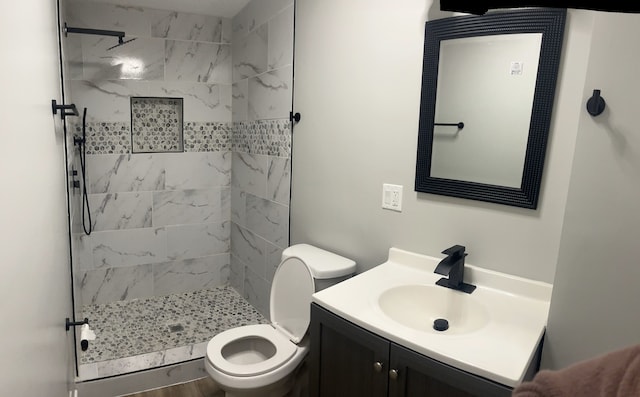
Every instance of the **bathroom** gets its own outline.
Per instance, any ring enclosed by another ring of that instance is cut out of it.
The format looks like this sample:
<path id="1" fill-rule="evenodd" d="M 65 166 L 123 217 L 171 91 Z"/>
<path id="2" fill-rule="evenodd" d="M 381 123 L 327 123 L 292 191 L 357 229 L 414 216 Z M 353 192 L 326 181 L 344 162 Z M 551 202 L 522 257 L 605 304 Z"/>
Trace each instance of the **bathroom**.
<path id="1" fill-rule="evenodd" d="M 401 8 L 379 2 L 354 1 L 311 6 L 299 1 L 296 28 L 294 110 L 303 116 L 294 129 L 291 174 L 290 243 L 310 242 L 357 261 L 359 273 L 384 262 L 390 246 L 432 255 L 457 242 L 467 245 L 469 263 L 555 285 L 542 366 L 556 368 L 637 341 L 638 320 L 626 314 L 624 303 L 638 301 L 633 282 L 638 279 L 636 229 L 638 206 L 638 138 L 634 136 L 631 116 L 637 102 L 631 91 L 637 86 L 627 65 L 637 64 L 638 55 L 624 49 L 638 32 L 632 20 L 638 16 L 569 9 L 539 206 L 536 211 L 413 192 L 424 21 L 447 15 L 430 6 L 430 2 L 411 1 Z M 2 288 L 3 311 L 14 325 L 4 327 L 3 383 L 13 395 L 61 395 L 67 392 L 67 360 L 74 361 L 65 342 L 64 318 L 72 315 L 70 281 L 63 147 L 57 117 L 51 117 L 49 100 L 60 97 L 54 4 L 18 3 L 7 13 L 2 45 L 20 61 L 7 64 L 3 86 L 12 94 L 4 99 L 9 143 L 3 145 L 3 180 L 7 181 L 3 217 L 7 244 L 2 249 L 6 272 Z M 380 209 L 380 195 L 383 182 L 405 186 L 402 213 Z M 595 88 L 601 89 L 609 110 L 598 120 L 584 113 L 584 104 Z M 248 300 L 264 310 L 267 301 L 266 276 Z M 233 180 L 211 189 L 231 189 L 229 243 L 233 246 Z M 234 116 L 209 121 L 186 118 L 190 109 L 185 100 L 185 122 L 237 122 Z M 288 120 L 289 106 L 284 113 L 264 119 Z M 101 109 L 87 104 L 90 117 Z M 28 148 L 34 153 L 30 156 L 14 148 Z M 606 323 L 617 323 L 614 332 L 606 328 Z M 262 238 L 275 249 L 284 247 Z M 35 367 L 41 376 L 27 374 Z M 165 96 L 141 92 L 139 96 Z M 604 61 L 619 58 L 615 64 Z"/>

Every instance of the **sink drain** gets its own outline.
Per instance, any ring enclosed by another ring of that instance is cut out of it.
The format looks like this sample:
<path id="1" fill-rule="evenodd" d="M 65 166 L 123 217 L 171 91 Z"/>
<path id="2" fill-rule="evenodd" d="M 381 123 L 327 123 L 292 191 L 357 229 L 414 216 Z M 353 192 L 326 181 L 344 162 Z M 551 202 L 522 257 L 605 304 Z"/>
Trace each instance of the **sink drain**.
<path id="1" fill-rule="evenodd" d="M 437 331 L 446 331 L 449 327 L 449 325 L 448 320 L 440 318 L 438 319 L 436 319 L 433 324 L 433 328 Z"/>

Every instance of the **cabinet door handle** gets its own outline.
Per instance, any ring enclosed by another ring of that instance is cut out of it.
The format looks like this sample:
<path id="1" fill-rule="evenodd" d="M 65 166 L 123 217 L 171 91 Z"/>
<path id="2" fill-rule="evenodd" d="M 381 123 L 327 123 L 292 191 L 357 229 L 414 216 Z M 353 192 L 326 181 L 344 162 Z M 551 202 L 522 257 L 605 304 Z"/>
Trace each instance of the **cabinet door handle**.
<path id="1" fill-rule="evenodd" d="M 382 363 L 378 361 L 376 362 L 374 362 L 373 367 L 374 371 L 378 373 L 380 373 L 382 371 L 383 367 L 383 363 Z"/>
<path id="2" fill-rule="evenodd" d="M 398 377 L 399 371 L 395 369 L 391 369 L 389 372 L 389 378 L 392 380 L 396 380 Z"/>

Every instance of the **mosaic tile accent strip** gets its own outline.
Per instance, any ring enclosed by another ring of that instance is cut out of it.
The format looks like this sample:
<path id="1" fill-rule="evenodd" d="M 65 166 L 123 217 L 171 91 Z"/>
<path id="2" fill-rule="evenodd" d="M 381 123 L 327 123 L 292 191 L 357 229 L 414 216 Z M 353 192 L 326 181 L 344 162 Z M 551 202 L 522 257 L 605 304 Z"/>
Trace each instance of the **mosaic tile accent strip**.
<path id="1" fill-rule="evenodd" d="M 289 119 L 276 119 L 274 120 L 242 121 L 233 123 L 233 151 L 282 157 L 290 157 L 291 151 L 291 127 Z"/>
<path id="2" fill-rule="evenodd" d="M 211 289 L 152 298 L 113 302 L 99 305 L 88 305 L 83 307 L 82 316 L 88 318 L 97 338 L 91 342 L 87 351 L 80 353 L 80 364 L 86 364 L 134 356 L 152 352 L 167 351 L 173 348 L 196 345 L 207 341 L 220 332 L 235 327 L 252 324 L 269 323 L 266 319 L 231 287 L 226 285 Z M 181 331 L 173 331 L 182 327 Z"/>
<path id="3" fill-rule="evenodd" d="M 86 122 L 86 154 L 125 154 L 130 153 L 131 136 L 129 123 L 123 122 Z M 74 135 L 82 136 L 82 124 L 73 124 Z"/>
<path id="4" fill-rule="evenodd" d="M 183 152 L 183 98 L 142 97 L 131 97 L 132 143 L 134 153 L 161 152 Z"/>
<path id="5" fill-rule="evenodd" d="M 185 152 L 202 152 L 227 151 L 231 151 L 231 141 L 232 127 L 231 123 L 215 122 L 187 122 L 185 125 Z"/>

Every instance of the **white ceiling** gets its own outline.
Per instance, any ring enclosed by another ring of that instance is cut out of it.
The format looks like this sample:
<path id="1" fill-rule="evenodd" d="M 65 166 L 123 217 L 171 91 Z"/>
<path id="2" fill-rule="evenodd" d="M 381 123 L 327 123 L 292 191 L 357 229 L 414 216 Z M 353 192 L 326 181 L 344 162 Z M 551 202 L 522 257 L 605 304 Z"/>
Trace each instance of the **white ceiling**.
<path id="1" fill-rule="evenodd" d="M 98 2 L 125 6 L 142 7 L 185 12 L 199 14 L 212 15 L 230 18 L 236 15 L 239 11 L 243 9 L 250 0 L 87 0 Z"/>

